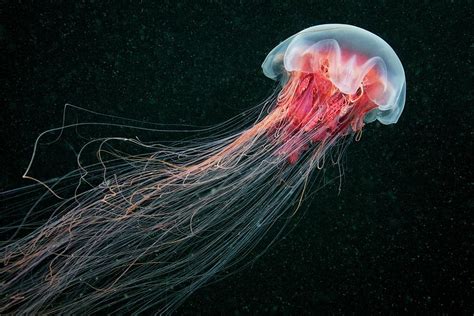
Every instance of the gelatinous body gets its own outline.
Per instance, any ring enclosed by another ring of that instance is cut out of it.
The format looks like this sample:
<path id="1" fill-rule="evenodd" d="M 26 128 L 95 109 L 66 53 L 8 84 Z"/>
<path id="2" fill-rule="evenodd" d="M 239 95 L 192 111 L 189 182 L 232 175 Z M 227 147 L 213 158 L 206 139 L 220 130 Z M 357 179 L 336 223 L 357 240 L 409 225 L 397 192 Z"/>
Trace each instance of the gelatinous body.
<path id="1" fill-rule="evenodd" d="M 365 93 L 378 107 L 365 118 L 366 122 L 371 122 L 376 119 L 385 124 L 395 124 L 402 113 L 405 102 L 406 85 L 403 67 L 397 55 L 387 43 L 375 34 L 354 26 L 341 24 L 327 24 L 308 28 L 292 36 L 278 45 L 269 53 L 262 66 L 265 75 L 271 79 L 279 80 L 283 86 L 294 71 L 309 73 L 317 72 L 324 62 L 328 68 L 327 78 L 342 92 L 348 94 L 354 94 L 362 83 L 365 88 Z"/>
<path id="2" fill-rule="evenodd" d="M 403 109 L 405 98 L 405 77 L 400 61 L 388 44 L 374 34 L 352 26 L 335 24 L 318 26 L 304 30 L 283 42 L 270 52 L 262 65 L 265 75 L 279 81 L 281 87 L 264 103 L 245 112 L 247 120 L 234 119 L 206 132 L 215 132 L 215 137 L 200 138 L 169 145 L 142 143 L 135 138 L 113 137 L 93 139 L 82 148 L 96 147 L 97 164 L 80 165 L 82 149 L 78 155 L 78 168 L 59 180 L 41 181 L 29 175 L 31 163 L 24 175 L 49 188 L 47 192 L 63 200 L 37 210 L 41 199 L 36 202 L 21 222 L 14 225 L 11 240 L 0 245 L 3 266 L 0 270 L 0 311 L 24 313 L 82 313 L 126 311 L 171 313 L 196 289 L 223 270 L 243 259 L 278 222 L 286 223 L 300 206 L 312 177 L 316 178 L 330 152 L 340 154 L 353 135 L 359 135 L 366 123 L 377 120 L 384 124 L 396 123 Z M 59 133 L 58 140 L 65 130 L 92 126 L 100 123 L 75 123 L 45 132 L 36 141 L 32 162 L 41 138 L 48 133 Z M 64 197 L 67 187 L 61 186 L 63 180 L 70 180 L 75 176 L 89 187 Z M 141 148 L 142 154 L 127 154 L 117 149 L 117 143 L 124 143 Z M 31 229 L 27 235 L 16 234 L 23 228 Z M 11 214 L 17 210 L 12 205 Z"/>

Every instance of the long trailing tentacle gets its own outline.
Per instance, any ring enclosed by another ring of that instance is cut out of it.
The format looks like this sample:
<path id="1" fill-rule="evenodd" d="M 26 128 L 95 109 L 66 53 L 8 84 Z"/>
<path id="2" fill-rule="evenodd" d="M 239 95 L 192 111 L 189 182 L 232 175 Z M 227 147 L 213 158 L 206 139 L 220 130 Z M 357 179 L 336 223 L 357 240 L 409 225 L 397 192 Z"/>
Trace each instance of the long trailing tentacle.
<path id="1" fill-rule="evenodd" d="M 51 216 L 31 233 L 0 248 L 0 254 L 4 261 L 0 274 L 2 292 L 0 312 L 8 312 L 13 310 L 25 313 L 88 313 L 122 308 L 125 301 L 130 309 L 138 312 L 153 308 L 163 313 L 171 312 L 191 293 L 219 272 L 245 257 L 280 219 L 283 224 L 300 207 L 312 171 L 322 169 L 327 153 L 352 132 L 357 111 L 367 111 L 347 101 L 347 97 L 334 90 L 324 79 L 310 81 L 303 75 L 295 74 L 274 102 L 268 102 L 262 109 L 270 109 L 265 117 L 256 113 L 255 123 L 247 128 L 230 133 L 224 129 L 211 129 L 220 137 L 186 141 L 180 145 L 150 145 L 134 139 L 116 137 L 88 140 L 78 155 L 89 146 L 96 145 L 99 163 L 84 166 L 77 158 L 80 183 L 87 184 L 86 188 L 76 187 L 74 195 L 50 207 Z M 144 154 L 127 154 L 113 145 L 124 142 L 149 150 Z M 93 184 L 97 178 L 102 180 L 98 186 Z"/>

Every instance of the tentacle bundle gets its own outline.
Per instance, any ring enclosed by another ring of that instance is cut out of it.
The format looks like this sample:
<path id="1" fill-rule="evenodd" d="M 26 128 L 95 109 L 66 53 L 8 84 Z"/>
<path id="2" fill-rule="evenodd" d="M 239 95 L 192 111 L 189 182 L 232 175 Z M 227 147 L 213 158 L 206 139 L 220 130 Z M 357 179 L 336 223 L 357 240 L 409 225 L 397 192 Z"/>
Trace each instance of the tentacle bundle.
<path id="1" fill-rule="evenodd" d="M 126 305 L 130 310 L 139 311 L 151 309 L 166 313 L 174 310 L 187 296 L 217 273 L 250 251 L 280 217 L 288 217 L 287 210 L 297 208 L 309 176 L 316 165 L 321 165 L 328 147 L 336 142 L 341 135 L 329 135 L 322 140 L 307 132 L 310 123 L 315 131 L 326 124 L 303 118 L 297 111 L 306 104 L 291 105 L 286 91 L 299 88 L 296 82 L 303 77 L 298 76 L 271 106 L 271 111 L 251 127 L 216 141 L 199 142 L 181 148 L 162 146 L 160 150 L 145 156 L 116 156 L 122 158 L 104 170 L 104 182 L 56 205 L 50 218 L 32 233 L 1 248 L 3 263 L 1 271 L 2 289 L 1 310 L 29 313 L 78 313 L 120 309 Z M 305 98 L 304 93 L 314 93 L 310 88 L 298 94 L 295 99 Z M 313 148 L 302 155 L 301 149 L 309 144 Z M 315 115 L 313 109 L 304 117 Z M 98 155 L 103 155 L 103 149 L 99 149 Z M 293 158 L 296 154 L 299 158 L 298 162 Z"/>

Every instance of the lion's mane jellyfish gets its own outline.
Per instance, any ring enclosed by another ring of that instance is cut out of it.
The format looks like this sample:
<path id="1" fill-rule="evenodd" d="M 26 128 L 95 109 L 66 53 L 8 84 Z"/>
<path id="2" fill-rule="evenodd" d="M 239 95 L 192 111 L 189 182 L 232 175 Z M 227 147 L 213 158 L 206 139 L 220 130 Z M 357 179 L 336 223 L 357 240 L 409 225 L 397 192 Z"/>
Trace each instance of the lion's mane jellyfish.
<path id="1" fill-rule="evenodd" d="M 3 263 L 0 272 L 0 311 L 24 313 L 90 313 L 104 311 L 141 312 L 146 310 L 169 314 L 196 289 L 249 254 L 271 228 L 278 227 L 273 233 L 275 238 L 285 225 L 274 225 L 291 221 L 292 215 L 300 206 L 309 186 L 328 162 L 337 164 L 344 148 L 352 138 L 358 139 L 365 124 L 377 120 L 383 124 L 396 123 L 403 109 L 405 100 L 405 78 L 402 64 L 390 46 L 379 37 L 363 29 L 348 25 L 330 24 L 308 28 L 285 40 L 270 52 L 262 65 L 265 76 L 278 81 L 279 87 L 268 100 L 246 112 L 247 123 L 237 118 L 213 128 L 214 137 L 199 137 L 170 144 L 141 143 L 138 139 L 118 137 L 97 138 L 87 143 L 88 149 L 96 143 L 98 163 L 78 166 L 72 174 L 79 174 L 81 182 L 94 183 L 86 177 L 101 177 L 101 185 L 92 185 L 49 205 L 37 200 L 21 223 L 11 225 L 13 238 L 1 244 L 0 253 Z M 126 155 L 112 149 L 122 141 L 143 149 L 142 154 Z M 48 188 L 48 192 L 58 197 L 64 192 L 58 182 L 39 181 Z M 78 126 L 73 124 L 48 131 L 53 132 Z M 21 228 L 28 233 L 16 234 Z"/>

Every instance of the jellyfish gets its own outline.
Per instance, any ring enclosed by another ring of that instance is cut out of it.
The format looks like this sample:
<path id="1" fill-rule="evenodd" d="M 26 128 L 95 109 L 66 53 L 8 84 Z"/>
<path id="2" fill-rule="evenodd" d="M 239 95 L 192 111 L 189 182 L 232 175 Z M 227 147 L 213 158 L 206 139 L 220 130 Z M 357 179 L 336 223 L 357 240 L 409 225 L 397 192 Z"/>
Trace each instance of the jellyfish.
<path id="1" fill-rule="evenodd" d="M 312 184 L 327 165 L 338 164 L 346 147 L 353 139 L 359 140 L 365 125 L 376 120 L 385 125 L 397 123 L 404 107 L 406 86 L 403 66 L 393 49 L 377 35 L 355 26 L 339 24 L 328 24 L 307 28 L 283 41 L 268 54 L 262 65 L 264 75 L 277 82 L 277 89 L 265 102 L 246 111 L 247 124 L 236 118 L 209 129 L 213 136 L 199 137 L 166 144 L 142 142 L 134 138 L 107 137 L 93 139 L 85 147 L 96 143 L 98 163 L 85 166 L 79 163 L 75 172 L 83 183 L 92 175 L 102 181 L 65 197 L 60 195 L 64 191 L 58 180 L 38 181 L 47 188 L 49 193 L 61 199 L 44 207 L 40 198 L 20 223 L 12 226 L 16 233 L 0 245 L 0 256 L 3 264 L 0 270 L 0 312 L 37 313 L 154 312 L 164 314 L 172 313 L 184 300 L 205 283 L 220 277 L 220 273 L 252 259 L 247 257 L 269 231 L 277 237 L 300 207 Z M 127 142 L 143 149 L 142 153 L 126 154 L 113 149 L 118 142 Z M 32 227 L 26 234 L 17 234 L 17 229 Z M 37 212 L 48 215 L 43 221 L 34 216 Z"/>

